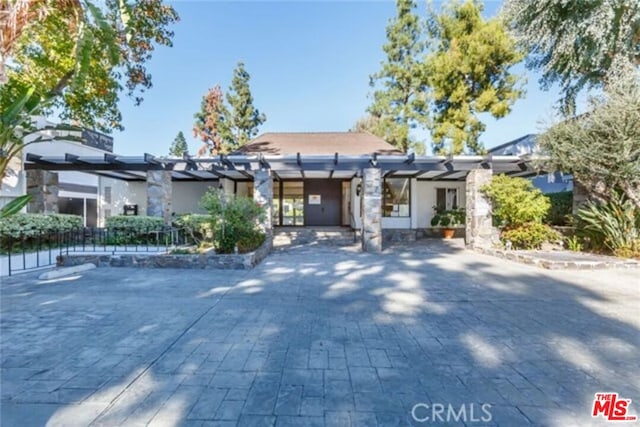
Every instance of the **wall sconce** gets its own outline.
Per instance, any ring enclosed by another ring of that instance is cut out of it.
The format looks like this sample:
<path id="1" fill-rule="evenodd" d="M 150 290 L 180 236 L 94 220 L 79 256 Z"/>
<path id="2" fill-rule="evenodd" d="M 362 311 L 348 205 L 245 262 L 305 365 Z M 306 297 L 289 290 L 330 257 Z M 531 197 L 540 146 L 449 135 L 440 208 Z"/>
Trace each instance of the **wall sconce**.
<path id="1" fill-rule="evenodd" d="M 362 189 L 362 184 L 360 183 L 358 183 L 356 187 L 356 196 L 360 196 Z"/>

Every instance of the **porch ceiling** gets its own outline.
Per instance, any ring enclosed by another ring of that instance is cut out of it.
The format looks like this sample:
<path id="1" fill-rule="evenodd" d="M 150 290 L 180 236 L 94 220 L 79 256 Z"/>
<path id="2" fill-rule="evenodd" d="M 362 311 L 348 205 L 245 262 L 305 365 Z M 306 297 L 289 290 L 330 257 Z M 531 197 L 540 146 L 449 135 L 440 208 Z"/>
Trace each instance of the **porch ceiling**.
<path id="1" fill-rule="evenodd" d="M 283 156 L 245 155 L 220 156 L 196 158 L 158 157 L 149 154 L 134 157 L 106 154 L 102 157 L 80 156 L 67 153 L 63 156 L 42 156 L 31 154 L 26 155 L 25 169 L 30 170 L 34 169 L 56 171 L 80 171 L 128 181 L 144 181 L 148 170 L 170 170 L 173 181 L 214 181 L 224 177 L 235 181 L 246 180 L 253 180 L 254 171 L 267 168 L 273 170 L 275 179 L 332 178 L 341 179 L 349 179 L 360 174 L 362 169 L 374 167 L 383 170 L 384 177 L 409 177 L 424 180 L 464 180 L 469 170 L 482 168 L 487 169 L 491 168 L 494 172 L 518 176 L 534 176 L 537 172 L 532 167 L 529 159 L 513 156 L 449 156 L 381 155 L 349 156 L 331 155 L 287 155 Z"/>

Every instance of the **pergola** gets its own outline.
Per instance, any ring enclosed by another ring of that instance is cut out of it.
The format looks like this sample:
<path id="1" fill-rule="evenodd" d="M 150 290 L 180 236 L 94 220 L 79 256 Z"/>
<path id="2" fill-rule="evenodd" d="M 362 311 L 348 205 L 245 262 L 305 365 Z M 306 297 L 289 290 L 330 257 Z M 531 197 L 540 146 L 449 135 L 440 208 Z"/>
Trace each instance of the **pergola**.
<path id="1" fill-rule="evenodd" d="M 146 181 L 148 171 L 169 171 L 172 181 L 213 181 L 225 178 L 234 181 L 254 181 L 256 171 L 270 170 L 275 180 L 296 180 L 312 178 L 349 179 L 362 175 L 362 169 L 373 168 L 380 169 L 384 177 L 403 177 L 421 180 L 442 180 L 463 181 L 472 169 L 491 169 L 495 175 L 502 173 L 513 176 L 534 176 L 536 172 L 528 159 L 514 156 L 418 156 L 414 154 L 402 155 L 362 155 L 358 156 L 326 155 L 227 155 L 194 158 L 187 156 L 181 157 L 157 157 L 147 153 L 142 156 L 121 156 L 107 153 L 100 157 L 92 156 L 81 156 L 67 153 L 62 156 L 45 156 L 26 154 L 25 170 L 70 171 L 79 171 L 127 181 Z"/>

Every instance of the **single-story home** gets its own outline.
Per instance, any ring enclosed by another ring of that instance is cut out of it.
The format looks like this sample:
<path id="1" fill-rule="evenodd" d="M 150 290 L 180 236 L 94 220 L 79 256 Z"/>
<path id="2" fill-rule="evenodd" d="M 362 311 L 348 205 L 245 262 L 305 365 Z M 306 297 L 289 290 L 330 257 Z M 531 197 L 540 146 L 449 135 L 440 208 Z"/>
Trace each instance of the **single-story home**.
<path id="1" fill-rule="evenodd" d="M 363 246 L 370 250 L 379 250 L 384 236 L 400 233 L 413 237 L 418 231 L 428 229 L 436 207 L 444 209 L 466 208 L 466 240 L 471 245 L 491 238 L 491 216 L 490 205 L 479 190 L 494 174 L 503 173 L 516 176 L 535 176 L 526 159 L 515 156 L 421 156 L 401 153 L 381 138 L 365 133 L 347 132 L 315 132 L 310 133 L 264 133 L 229 155 L 178 158 L 158 157 L 148 154 L 136 157 L 122 156 L 107 153 L 102 156 L 80 156 L 70 153 L 48 156 L 27 153 L 24 167 L 30 174 L 40 173 L 42 186 L 46 184 L 46 174 L 64 171 L 86 172 L 101 177 L 99 185 L 98 223 L 102 224 L 109 215 L 133 213 L 163 216 L 168 223 L 175 214 L 200 211 L 199 200 L 209 187 L 215 186 L 235 195 L 251 196 L 266 207 L 270 214 L 265 227 L 314 226 L 343 226 L 362 231 Z M 46 210 L 45 206 L 34 206 L 36 210 Z"/>

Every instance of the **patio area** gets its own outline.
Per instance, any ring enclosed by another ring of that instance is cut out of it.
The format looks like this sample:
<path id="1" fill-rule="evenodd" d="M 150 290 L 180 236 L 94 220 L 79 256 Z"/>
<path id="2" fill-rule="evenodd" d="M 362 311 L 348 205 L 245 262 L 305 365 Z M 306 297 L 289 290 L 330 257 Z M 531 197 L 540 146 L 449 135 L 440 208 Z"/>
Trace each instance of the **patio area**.
<path id="1" fill-rule="evenodd" d="M 252 271 L 228 271 L 104 268 L 56 280 L 38 281 L 36 273 L 1 279 L 1 424 L 26 426 L 55 425 L 305 426 L 506 425 L 582 426 L 607 424 L 603 418 L 591 418 L 595 392 L 618 392 L 621 398 L 632 399 L 630 414 L 638 415 L 640 399 L 640 283 L 637 270 L 551 271 L 495 258 L 437 240 L 388 247 L 382 254 L 361 253 L 350 247 L 304 246 L 276 251 Z M 465 419 L 421 422 L 412 418 L 412 409 L 419 403 L 421 411 L 442 404 L 466 408 Z M 479 405 L 490 404 L 491 421 L 470 419 L 469 408 L 474 404 L 476 419 L 486 415 Z"/>

